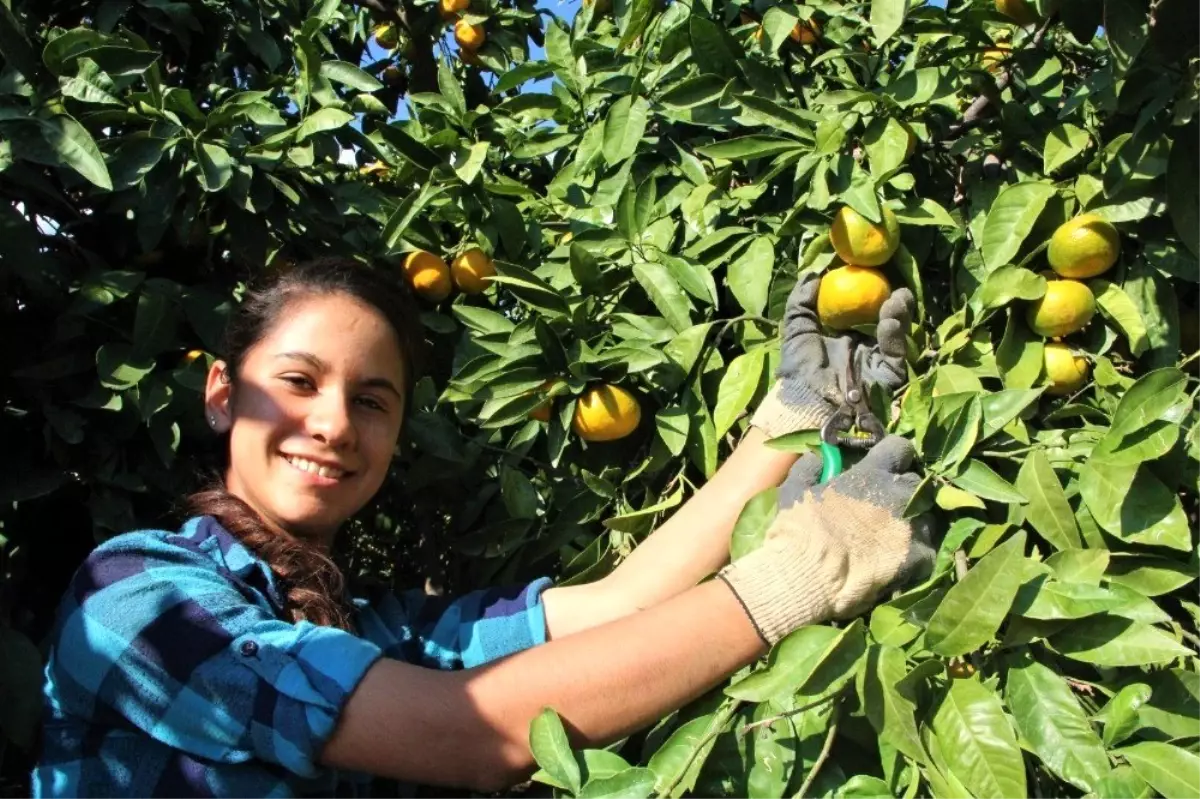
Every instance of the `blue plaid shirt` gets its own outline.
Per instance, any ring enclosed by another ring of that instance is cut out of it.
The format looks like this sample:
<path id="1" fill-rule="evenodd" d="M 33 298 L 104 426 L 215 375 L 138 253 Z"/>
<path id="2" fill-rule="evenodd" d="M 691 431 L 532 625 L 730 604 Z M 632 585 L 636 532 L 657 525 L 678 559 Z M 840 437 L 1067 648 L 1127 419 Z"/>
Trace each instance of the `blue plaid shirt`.
<path id="1" fill-rule="evenodd" d="M 76 574 L 62 604 L 45 673 L 45 716 L 43 754 L 33 773 L 34 796 L 282 796 L 362 794 L 371 778 L 324 767 L 317 761 L 347 699 L 371 665 L 382 655 L 437 669 L 469 668 L 545 642 L 545 624 L 541 593 L 551 582 L 545 578 L 523 587 L 480 591 L 452 600 L 411 592 L 355 601 L 358 636 L 338 629 L 284 620 L 272 571 L 211 517 L 195 517 L 178 532 L 140 531 L 118 536 L 95 549 Z"/>

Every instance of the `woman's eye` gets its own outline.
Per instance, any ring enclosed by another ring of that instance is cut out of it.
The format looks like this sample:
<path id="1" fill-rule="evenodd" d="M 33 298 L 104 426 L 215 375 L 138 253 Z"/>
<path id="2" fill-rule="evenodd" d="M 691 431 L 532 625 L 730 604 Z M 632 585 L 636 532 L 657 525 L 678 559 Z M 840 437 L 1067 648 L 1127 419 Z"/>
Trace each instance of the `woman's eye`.
<path id="1" fill-rule="evenodd" d="M 286 375 L 281 377 L 282 380 L 292 386 L 298 388 L 312 388 L 313 386 L 312 382 L 307 377 L 296 375 Z"/>
<path id="2" fill-rule="evenodd" d="M 374 398 L 368 396 L 366 397 L 361 397 L 359 401 L 367 407 L 373 410 L 386 411 L 386 407 L 380 402 Z"/>

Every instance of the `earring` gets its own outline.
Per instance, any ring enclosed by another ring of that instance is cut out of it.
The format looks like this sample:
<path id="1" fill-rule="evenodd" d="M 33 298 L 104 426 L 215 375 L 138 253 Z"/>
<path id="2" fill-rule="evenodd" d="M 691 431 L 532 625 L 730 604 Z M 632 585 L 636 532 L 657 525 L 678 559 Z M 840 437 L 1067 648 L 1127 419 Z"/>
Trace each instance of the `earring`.
<path id="1" fill-rule="evenodd" d="M 217 421 L 215 415 L 209 415 L 208 419 L 210 426 L 215 428 Z"/>

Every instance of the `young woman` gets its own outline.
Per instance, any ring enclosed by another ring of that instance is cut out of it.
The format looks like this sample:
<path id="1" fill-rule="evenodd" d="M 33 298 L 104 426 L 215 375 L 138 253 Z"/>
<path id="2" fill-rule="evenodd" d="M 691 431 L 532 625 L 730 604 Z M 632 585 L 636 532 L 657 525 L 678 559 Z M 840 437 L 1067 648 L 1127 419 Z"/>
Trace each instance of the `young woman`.
<path id="1" fill-rule="evenodd" d="M 886 439 L 848 473 L 814 489 L 819 464 L 765 447 L 766 438 L 819 423 L 831 414 L 851 357 L 867 377 L 894 389 L 902 383 L 906 297 L 895 296 L 881 313 L 877 348 L 820 338 L 812 309 L 817 283 L 805 280 L 789 301 L 779 379 L 744 440 L 711 481 L 609 576 L 588 586 L 552 587 L 547 579 L 511 589 L 482 591 L 451 601 L 411 593 L 349 599 L 328 553 L 341 525 L 368 502 L 384 481 L 401 428 L 416 356 L 410 313 L 398 291 L 375 272 L 346 261 L 303 264 L 248 295 L 231 324 L 224 360 L 213 363 L 205 394 L 205 419 L 228 446 L 222 484 L 189 498 L 193 514 L 178 531 L 144 530 L 119 536 L 96 548 L 79 570 L 63 601 L 46 671 L 44 747 L 32 784 L 38 796 L 252 796 L 329 795 L 360 790 L 368 776 L 496 791 L 522 780 L 533 766 L 527 743 L 529 722 L 547 705 L 561 713 L 577 745 L 601 745 L 627 735 L 705 692 L 798 626 L 859 613 L 883 587 L 930 559 L 921 532 L 900 517 L 917 479 L 904 473 L 913 454 L 902 439 Z M 762 548 L 723 568 L 734 521 L 747 498 L 786 477 L 777 518 Z"/>

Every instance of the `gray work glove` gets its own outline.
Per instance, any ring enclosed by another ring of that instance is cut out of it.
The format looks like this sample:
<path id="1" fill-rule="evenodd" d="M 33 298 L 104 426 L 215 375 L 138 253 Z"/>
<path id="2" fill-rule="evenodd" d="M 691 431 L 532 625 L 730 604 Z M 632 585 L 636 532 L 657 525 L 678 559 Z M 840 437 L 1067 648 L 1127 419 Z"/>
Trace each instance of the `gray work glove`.
<path id="1" fill-rule="evenodd" d="M 915 452 L 909 440 L 891 435 L 875 446 L 857 465 L 823 485 L 815 485 L 821 469 L 820 457 L 811 452 L 796 462 L 779 492 L 779 511 L 760 547 L 721 570 L 719 574 L 739 599 L 763 639 L 771 645 L 801 626 L 837 618 L 849 618 L 866 610 L 887 587 L 929 575 L 936 553 L 931 544 L 932 527 L 929 518 L 902 519 L 903 513 L 921 480 L 909 471 Z"/>
<path id="2" fill-rule="evenodd" d="M 822 335 L 816 308 L 820 279 L 812 273 L 799 280 L 788 299 L 782 325 L 781 359 L 774 385 L 752 418 L 751 424 L 761 429 L 771 438 L 802 430 L 818 428 L 833 415 L 845 396 L 848 365 L 854 358 L 855 372 L 868 389 L 871 383 L 878 383 L 893 393 L 907 382 L 905 335 L 910 325 L 915 302 L 908 288 L 896 289 L 881 308 L 876 331 L 876 343 L 869 347 L 850 336 L 828 337 Z"/>

